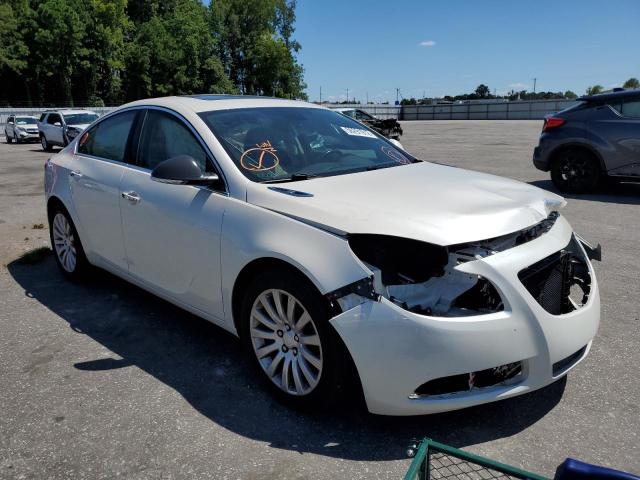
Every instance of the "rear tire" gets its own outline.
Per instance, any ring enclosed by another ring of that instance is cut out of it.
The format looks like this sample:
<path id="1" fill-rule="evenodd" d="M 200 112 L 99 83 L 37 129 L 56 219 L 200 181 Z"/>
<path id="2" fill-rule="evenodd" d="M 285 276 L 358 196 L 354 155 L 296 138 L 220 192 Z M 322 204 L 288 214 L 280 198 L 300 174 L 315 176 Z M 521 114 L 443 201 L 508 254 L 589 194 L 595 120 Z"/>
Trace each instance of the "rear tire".
<path id="1" fill-rule="evenodd" d="M 41 138 L 41 145 L 44 151 L 50 152 L 53 150 L 53 146 L 48 142 L 45 136 L 45 135 L 42 134 L 40 138 Z"/>
<path id="2" fill-rule="evenodd" d="M 49 228 L 51 245 L 57 265 L 65 277 L 70 280 L 75 282 L 83 280 L 91 267 L 86 257 L 79 237 L 76 229 L 67 211 L 59 206 L 54 208 L 49 217 Z"/>
<path id="3" fill-rule="evenodd" d="M 277 268 L 261 273 L 250 282 L 245 292 L 240 312 L 240 335 L 253 365 L 262 379 L 274 396 L 287 405 L 304 410 L 326 409 L 344 396 L 339 394 L 346 382 L 344 372 L 349 370 L 340 346 L 338 335 L 328 321 L 330 317 L 326 303 L 313 284 L 301 274 L 287 268 Z"/>
<path id="4" fill-rule="evenodd" d="M 553 161 L 551 168 L 551 178 L 555 186 L 562 192 L 575 193 L 584 193 L 593 191 L 599 186 L 601 178 L 601 171 L 600 166 L 597 160 L 593 155 L 586 151 L 578 149 L 567 149 L 560 153 L 558 157 Z"/>

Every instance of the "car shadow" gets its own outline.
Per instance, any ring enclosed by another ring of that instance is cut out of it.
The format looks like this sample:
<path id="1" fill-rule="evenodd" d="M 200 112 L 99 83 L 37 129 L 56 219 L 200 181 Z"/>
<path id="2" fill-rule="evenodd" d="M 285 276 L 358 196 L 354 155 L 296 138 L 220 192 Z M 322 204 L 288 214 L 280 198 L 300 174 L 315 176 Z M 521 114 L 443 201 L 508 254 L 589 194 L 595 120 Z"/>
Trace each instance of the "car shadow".
<path id="1" fill-rule="evenodd" d="M 77 370 L 95 372 L 136 366 L 176 391 L 198 411 L 212 422 L 240 435 L 266 443 L 275 448 L 353 460 L 395 460 L 404 458 L 406 447 L 411 440 L 427 436 L 458 447 L 470 445 L 511 436 L 537 422 L 560 401 L 566 385 L 565 379 L 527 395 L 491 404 L 443 414 L 415 417 L 388 417 L 372 415 L 356 406 L 356 402 L 342 402 L 332 411 L 309 413 L 294 411 L 276 402 L 266 391 L 246 359 L 240 343 L 233 335 L 158 298 L 106 272 L 98 272 L 84 285 L 68 283 L 60 274 L 51 255 L 43 261 L 29 266 L 15 261 L 8 265 L 8 271 L 29 297 L 35 299 L 66 321 L 71 329 L 94 340 L 121 358 L 98 358 L 73 365 Z"/>
<path id="2" fill-rule="evenodd" d="M 636 183 L 631 182 L 607 183 L 600 188 L 596 193 L 575 194 L 560 192 L 554 185 L 551 180 L 535 180 L 527 183 L 563 196 L 567 198 L 600 202 L 633 205 L 640 205 L 640 182 Z"/>

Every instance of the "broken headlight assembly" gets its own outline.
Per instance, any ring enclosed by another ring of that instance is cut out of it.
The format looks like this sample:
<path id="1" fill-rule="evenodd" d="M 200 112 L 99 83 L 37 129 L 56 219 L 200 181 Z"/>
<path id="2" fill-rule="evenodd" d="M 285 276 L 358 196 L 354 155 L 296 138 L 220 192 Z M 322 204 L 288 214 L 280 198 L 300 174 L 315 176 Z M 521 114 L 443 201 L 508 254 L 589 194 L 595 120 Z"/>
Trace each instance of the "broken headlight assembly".
<path id="1" fill-rule="evenodd" d="M 467 256 L 443 247 L 419 241 L 392 236 L 368 234 L 355 234 L 348 237 L 350 247 L 357 257 L 366 264 L 373 273 L 373 278 L 366 279 L 366 284 L 358 285 L 360 289 L 369 292 L 369 299 L 371 294 L 383 296 L 404 309 L 415 313 L 432 316 L 466 316 L 498 312 L 504 309 L 504 304 L 495 287 L 486 279 L 480 276 L 459 271 L 455 267 L 460 264 L 470 260 Z M 358 294 L 353 288 L 348 292 L 340 292 Z"/>

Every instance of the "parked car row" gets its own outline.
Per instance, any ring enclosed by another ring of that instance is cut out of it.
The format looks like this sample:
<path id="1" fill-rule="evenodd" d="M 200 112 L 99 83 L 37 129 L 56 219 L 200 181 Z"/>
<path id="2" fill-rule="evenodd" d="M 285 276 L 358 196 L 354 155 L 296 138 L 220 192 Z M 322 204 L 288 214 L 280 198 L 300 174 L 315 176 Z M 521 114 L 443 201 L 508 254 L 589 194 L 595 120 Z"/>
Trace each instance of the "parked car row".
<path id="1" fill-rule="evenodd" d="M 66 109 L 64 110 L 52 110 L 43 112 L 38 120 L 35 116 L 10 115 L 7 119 L 4 129 L 6 143 L 18 142 L 39 141 L 45 151 L 51 151 L 54 145 L 65 147 L 89 125 L 98 118 L 98 114 L 89 110 L 75 109 Z"/>

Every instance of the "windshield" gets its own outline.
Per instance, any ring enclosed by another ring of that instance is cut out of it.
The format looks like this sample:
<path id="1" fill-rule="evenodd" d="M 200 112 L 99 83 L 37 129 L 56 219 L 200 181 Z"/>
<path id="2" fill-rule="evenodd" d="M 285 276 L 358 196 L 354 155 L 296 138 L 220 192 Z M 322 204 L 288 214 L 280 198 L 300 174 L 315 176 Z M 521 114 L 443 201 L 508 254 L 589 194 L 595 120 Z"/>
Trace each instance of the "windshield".
<path id="1" fill-rule="evenodd" d="M 94 113 L 78 113 L 76 114 L 65 114 L 64 118 L 67 125 L 76 125 L 89 124 L 98 118 L 98 115 Z"/>
<path id="2" fill-rule="evenodd" d="M 36 125 L 38 121 L 34 118 L 30 117 L 16 117 L 15 124 L 18 125 Z"/>
<path id="3" fill-rule="evenodd" d="M 251 180 L 260 182 L 292 180 L 315 176 L 328 176 L 402 165 L 417 161 L 408 154 L 354 120 L 332 111 L 318 108 L 276 107 L 272 108 L 249 108 L 206 112 L 199 114 L 216 136 L 241 172 Z"/>

